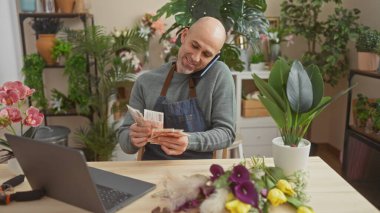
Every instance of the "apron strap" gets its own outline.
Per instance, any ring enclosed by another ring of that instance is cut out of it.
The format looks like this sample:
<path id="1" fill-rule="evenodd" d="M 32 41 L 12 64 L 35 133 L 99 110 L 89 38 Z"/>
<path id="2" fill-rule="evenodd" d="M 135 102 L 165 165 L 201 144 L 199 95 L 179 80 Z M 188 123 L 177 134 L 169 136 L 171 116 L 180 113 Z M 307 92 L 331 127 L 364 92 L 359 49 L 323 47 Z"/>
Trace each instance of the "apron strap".
<path id="1" fill-rule="evenodd" d="M 160 96 L 166 96 L 168 88 L 169 88 L 171 80 L 173 79 L 174 73 L 176 68 L 176 64 L 174 63 L 171 68 L 166 78 L 160 94 Z M 189 95 L 191 98 L 195 98 L 196 96 L 196 91 L 194 79 L 191 76 L 189 79 Z"/>

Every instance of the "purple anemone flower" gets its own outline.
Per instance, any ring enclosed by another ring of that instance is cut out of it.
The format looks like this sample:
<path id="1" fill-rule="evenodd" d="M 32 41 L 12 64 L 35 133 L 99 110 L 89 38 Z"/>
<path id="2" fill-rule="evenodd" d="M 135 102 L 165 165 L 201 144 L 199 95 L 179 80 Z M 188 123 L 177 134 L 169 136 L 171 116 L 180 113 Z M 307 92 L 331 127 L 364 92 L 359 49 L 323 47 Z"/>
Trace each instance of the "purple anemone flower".
<path id="1" fill-rule="evenodd" d="M 245 182 L 250 181 L 250 174 L 246 167 L 240 164 L 241 165 L 238 165 L 233 168 L 231 176 L 229 178 L 230 181 L 237 184 Z"/>
<path id="2" fill-rule="evenodd" d="M 234 189 L 235 197 L 239 199 L 239 200 L 243 202 L 251 205 L 257 208 L 258 206 L 258 193 L 253 184 L 251 181 L 246 181 L 235 186 Z"/>
<path id="3" fill-rule="evenodd" d="M 216 164 L 212 164 L 210 167 L 210 171 L 212 175 L 210 178 L 212 182 L 213 181 L 217 179 L 222 175 L 224 174 L 224 170 L 221 166 Z"/>

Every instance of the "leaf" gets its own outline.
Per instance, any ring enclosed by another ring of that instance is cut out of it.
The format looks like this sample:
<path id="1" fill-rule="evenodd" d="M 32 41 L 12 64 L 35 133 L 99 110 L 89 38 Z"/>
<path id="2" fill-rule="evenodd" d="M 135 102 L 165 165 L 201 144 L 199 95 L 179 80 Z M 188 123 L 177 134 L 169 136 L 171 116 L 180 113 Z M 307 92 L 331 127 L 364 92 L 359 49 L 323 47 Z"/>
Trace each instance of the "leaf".
<path id="1" fill-rule="evenodd" d="M 270 100 L 278 106 L 281 110 L 281 111 L 285 112 L 286 108 L 286 102 L 281 97 L 270 85 L 260 78 L 255 74 L 253 74 L 254 83 L 255 83 L 261 94 Z"/>
<path id="2" fill-rule="evenodd" d="M 278 106 L 278 105 L 273 102 L 268 98 L 265 96 L 260 95 L 258 96 L 261 102 L 265 107 L 268 111 L 271 116 L 274 120 L 279 128 L 283 128 L 284 127 L 286 123 L 285 116 L 286 115 Z"/>
<path id="3" fill-rule="evenodd" d="M 299 206 L 303 206 L 303 203 L 301 201 L 294 197 L 286 196 L 287 198 L 287 202 L 292 205 L 296 208 L 301 207 Z"/>
<path id="4" fill-rule="evenodd" d="M 313 90 L 311 82 L 306 72 L 303 68 L 302 64 L 298 60 L 294 61 L 290 71 L 287 83 L 287 96 L 291 107 L 294 112 L 299 113 L 303 113 L 309 110 L 313 103 Z"/>
<path id="5" fill-rule="evenodd" d="M 268 81 L 269 85 L 274 88 L 279 95 L 284 99 L 286 95 L 286 86 L 290 70 L 290 66 L 288 64 L 285 59 L 281 58 L 277 60 L 276 61 L 271 70 L 270 75 Z"/>
<path id="6" fill-rule="evenodd" d="M 323 96 L 324 90 L 324 84 L 322 76 L 318 67 L 319 66 L 313 65 L 309 65 L 306 70 L 308 74 L 312 85 L 313 91 L 313 103 L 311 107 L 312 108 L 313 108 L 319 104 Z"/>

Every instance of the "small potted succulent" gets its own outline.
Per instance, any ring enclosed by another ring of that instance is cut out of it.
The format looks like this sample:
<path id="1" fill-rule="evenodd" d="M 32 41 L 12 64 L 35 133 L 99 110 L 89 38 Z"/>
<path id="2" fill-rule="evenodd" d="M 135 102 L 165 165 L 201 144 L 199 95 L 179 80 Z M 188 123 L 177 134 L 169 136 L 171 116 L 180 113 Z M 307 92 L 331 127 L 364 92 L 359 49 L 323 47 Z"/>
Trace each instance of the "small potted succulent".
<path id="1" fill-rule="evenodd" d="M 56 63 L 55 62 L 52 57 L 52 50 L 54 46 L 55 37 L 57 32 L 63 27 L 63 22 L 61 21 L 57 18 L 36 18 L 31 22 L 31 26 L 33 30 L 34 30 L 38 37 L 37 42 L 36 40 L 36 45 L 38 52 L 43 58 L 48 65 L 53 65 Z"/>
<path id="2" fill-rule="evenodd" d="M 358 69 L 364 71 L 375 71 L 378 69 L 380 60 L 379 53 L 380 55 L 379 49 L 380 51 L 380 34 L 377 30 L 373 30 L 367 27 L 365 27 L 360 30 L 359 35 L 359 36 L 356 42 L 356 46 L 358 53 Z"/>
<path id="3" fill-rule="evenodd" d="M 259 53 L 252 55 L 251 58 L 250 70 L 253 71 L 264 70 L 265 66 L 265 61 L 264 54 L 262 53 Z"/>
<path id="4" fill-rule="evenodd" d="M 68 58 L 70 53 L 71 53 L 72 48 L 72 44 L 70 42 L 59 39 L 56 39 L 54 43 L 55 43 L 53 48 L 52 51 L 52 56 L 53 60 L 57 61 L 57 63 L 62 64 L 64 64 L 64 60 Z"/>

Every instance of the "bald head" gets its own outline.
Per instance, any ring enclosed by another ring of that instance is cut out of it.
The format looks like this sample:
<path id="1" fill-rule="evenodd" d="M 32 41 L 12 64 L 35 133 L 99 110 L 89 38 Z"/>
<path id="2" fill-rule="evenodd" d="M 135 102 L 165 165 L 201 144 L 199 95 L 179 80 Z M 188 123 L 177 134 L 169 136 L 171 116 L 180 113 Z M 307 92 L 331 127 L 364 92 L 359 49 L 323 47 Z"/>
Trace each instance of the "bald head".
<path id="1" fill-rule="evenodd" d="M 223 24 L 218 20 L 214 18 L 210 17 L 203 17 L 194 23 L 189 29 L 187 28 L 182 31 L 181 38 L 181 42 L 182 44 L 178 52 L 176 67 L 178 72 L 188 74 L 202 70 L 220 51 L 223 46 L 226 39 L 226 33 Z"/>
<path id="2" fill-rule="evenodd" d="M 224 43 L 226 39 L 226 31 L 222 23 L 217 19 L 209 16 L 206 16 L 199 19 L 190 27 L 189 32 L 190 33 L 195 32 L 199 32 L 208 36 L 217 42 L 217 46 L 219 47 L 219 51 L 222 48 Z"/>

